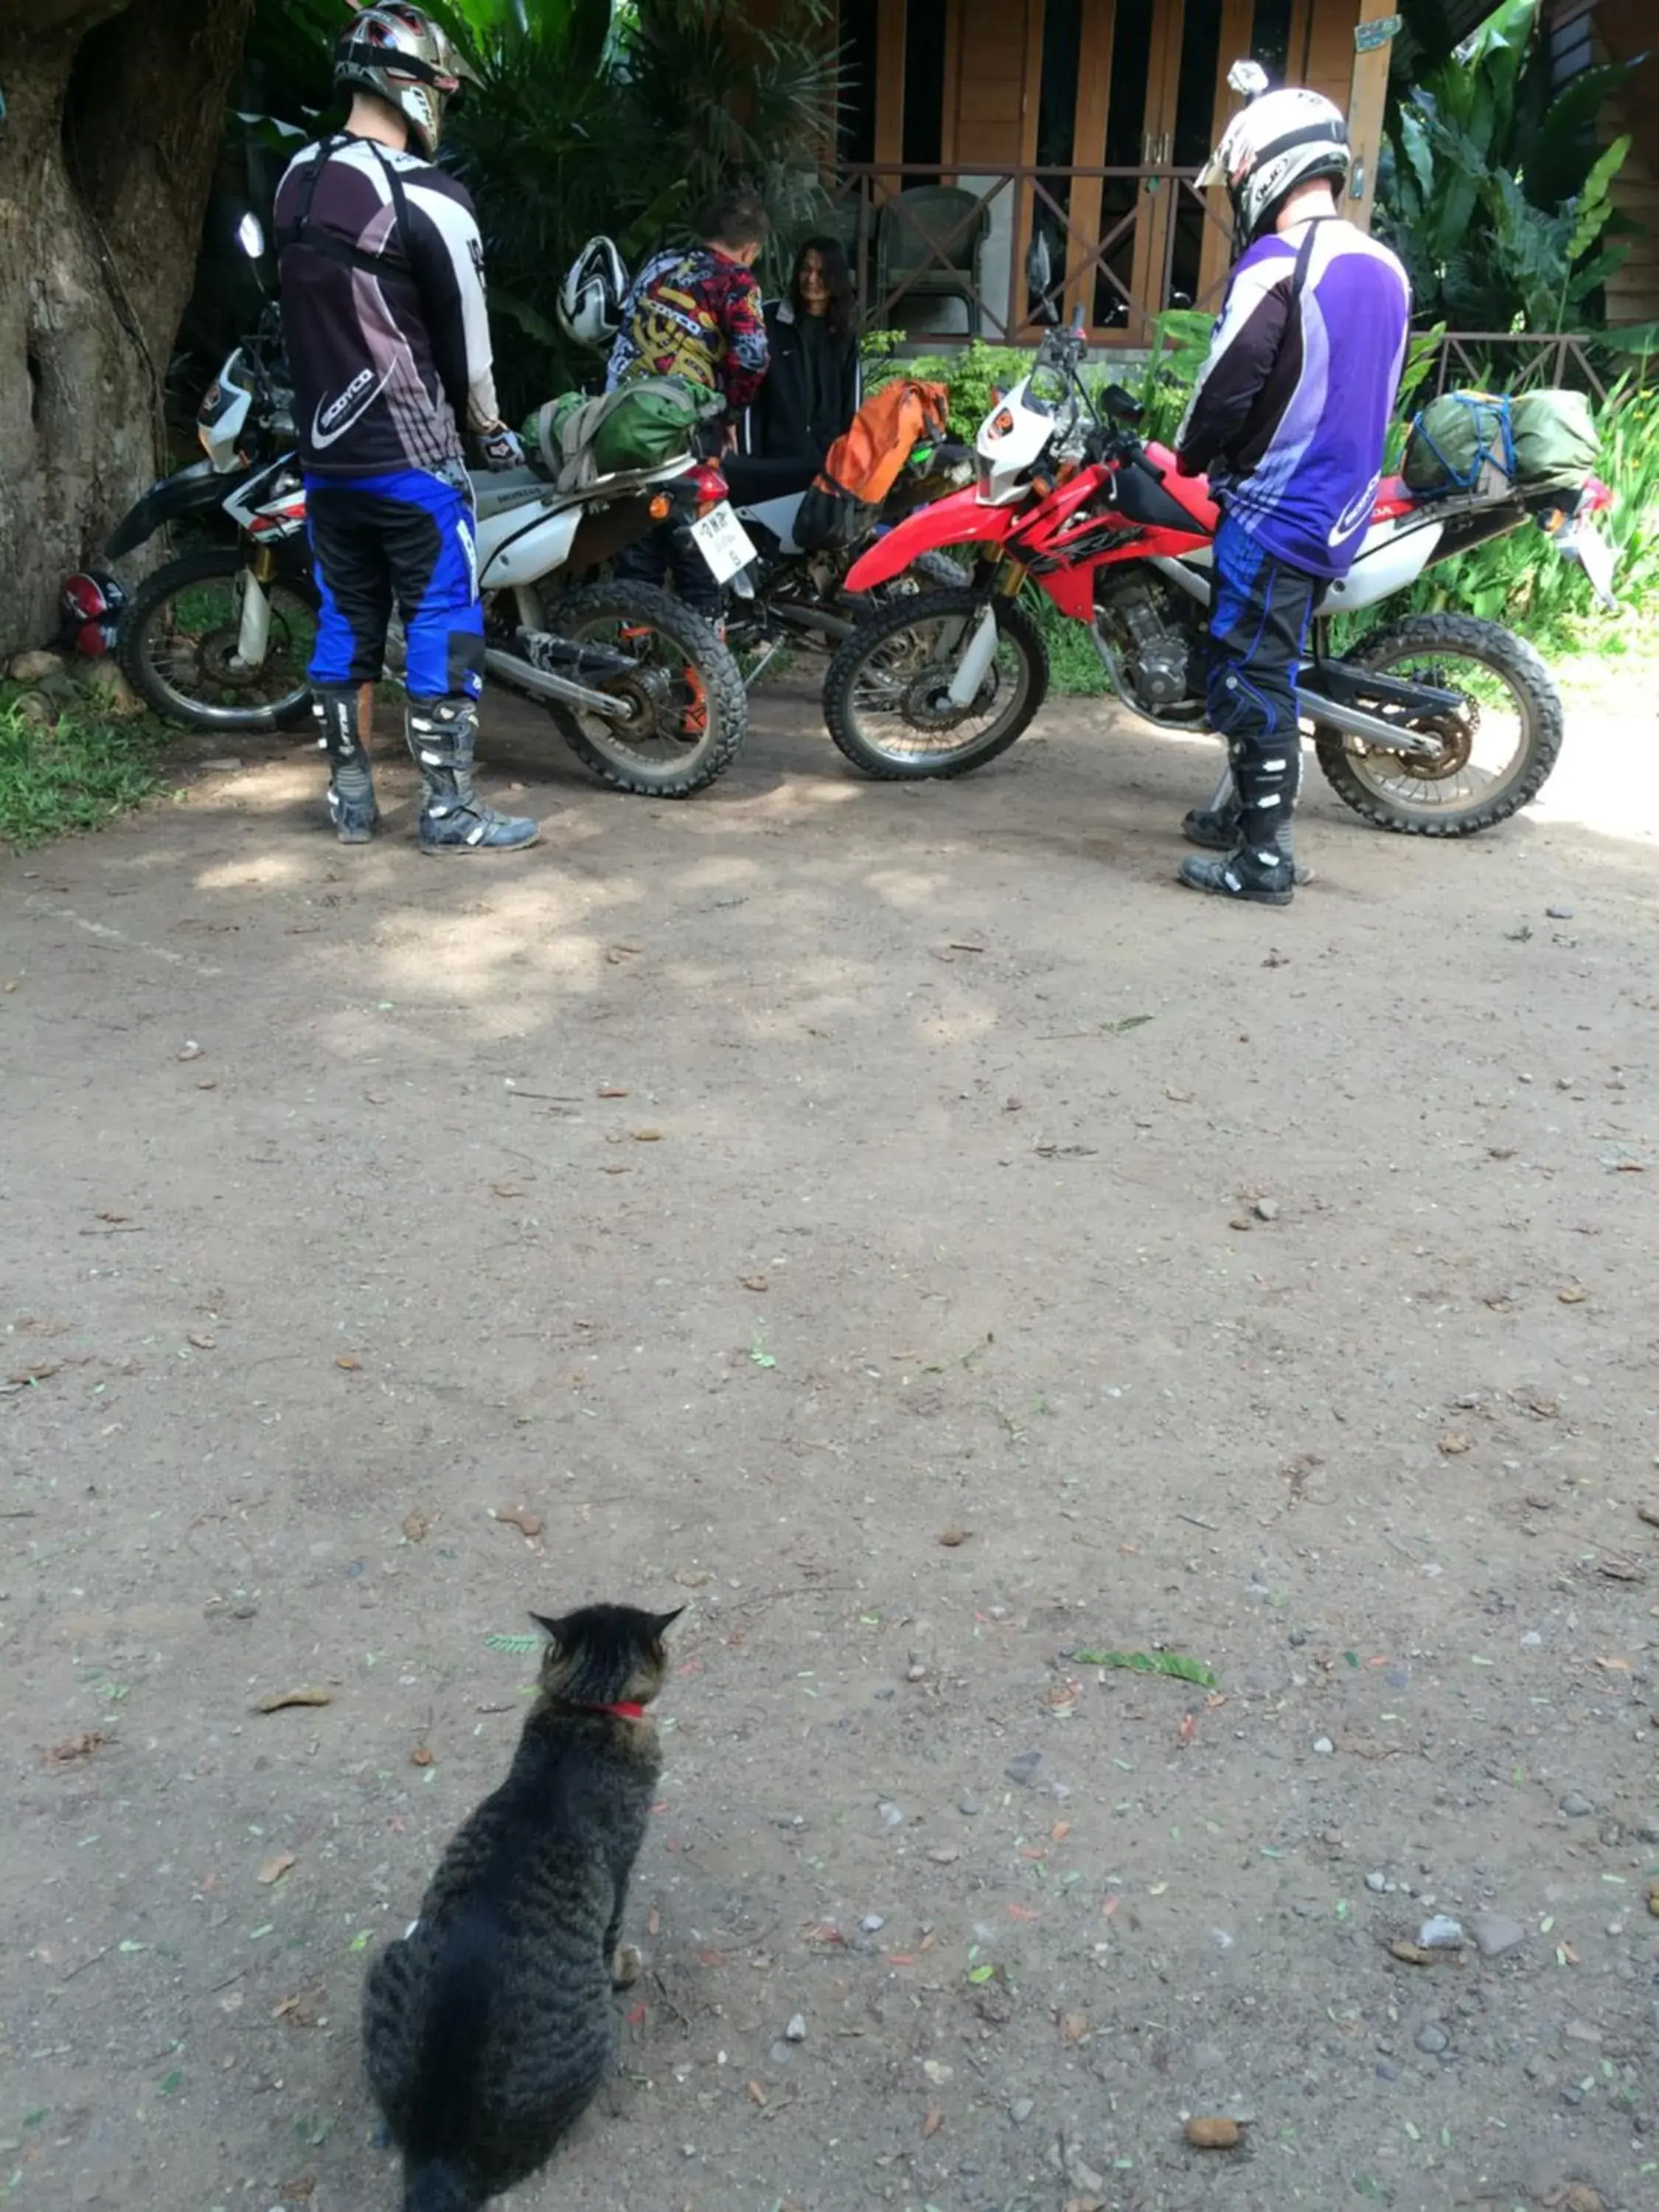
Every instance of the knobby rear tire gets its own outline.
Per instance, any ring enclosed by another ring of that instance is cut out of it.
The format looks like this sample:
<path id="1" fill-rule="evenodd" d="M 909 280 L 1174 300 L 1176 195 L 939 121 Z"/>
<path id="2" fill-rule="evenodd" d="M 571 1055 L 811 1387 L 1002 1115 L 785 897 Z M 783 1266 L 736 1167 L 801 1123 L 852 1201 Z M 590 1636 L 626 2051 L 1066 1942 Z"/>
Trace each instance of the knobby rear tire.
<path id="1" fill-rule="evenodd" d="M 1368 777 L 1369 757 L 1351 752 L 1340 731 L 1316 724 L 1315 745 L 1321 769 L 1338 796 L 1365 820 L 1396 834 L 1447 838 L 1468 836 L 1509 819 L 1535 798 L 1555 764 L 1565 735 L 1563 702 L 1547 666 L 1536 651 L 1500 624 L 1468 616 L 1443 613 L 1414 615 L 1363 640 L 1345 659 L 1350 665 L 1382 670 L 1408 654 L 1432 653 L 1436 647 L 1480 662 L 1499 677 L 1510 689 L 1524 718 L 1525 728 L 1520 752 L 1493 789 L 1464 808 L 1415 807 L 1392 797 Z M 1391 757 L 1376 755 L 1379 767 Z M 1409 776 L 1408 763 L 1399 771 Z"/>
<path id="2" fill-rule="evenodd" d="M 546 628 L 562 636 L 586 622 L 612 622 L 648 627 L 667 640 L 700 680 L 708 714 L 705 733 L 670 765 L 659 768 L 631 754 L 626 745 L 626 726 L 618 726 L 616 743 L 596 732 L 600 718 L 579 719 L 579 710 L 552 703 L 548 710 L 573 752 L 593 774 L 613 788 L 635 795 L 673 799 L 689 798 L 716 781 L 728 769 L 744 740 L 748 726 L 748 697 L 737 662 L 712 625 L 665 592 L 653 586 L 612 581 L 572 592 L 548 608 Z M 602 678 L 592 688 L 605 689 Z"/>

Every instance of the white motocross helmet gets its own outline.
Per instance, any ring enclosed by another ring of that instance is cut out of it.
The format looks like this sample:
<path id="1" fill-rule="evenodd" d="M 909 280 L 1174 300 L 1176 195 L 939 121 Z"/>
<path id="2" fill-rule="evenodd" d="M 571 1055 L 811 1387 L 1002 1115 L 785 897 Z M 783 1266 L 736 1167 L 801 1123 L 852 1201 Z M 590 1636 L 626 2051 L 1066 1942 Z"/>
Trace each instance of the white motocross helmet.
<path id="1" fill-rule="evenodd" d="M 628 272 L 616 246 L 607 236 L 592 237 L 574 262 L 562 283 L 557 308 L 558 320 L 568 336 L 578 343 L 598 350 L 609 345 L 619 331 L 629 283 Z"/>
<path id="2" fill-rule="evenodd" d="M 1268 92 L 1264 74 L 1255 64 L 1236 64 L 1228 79 L 1236 90 L 1255 94 L 1230 124 L 1197 181 L 1200 187 L 1225 184 L 1243 242 L 1251 243 L 1261 234 L 1287 193 L 1314 179 L 1330 178 L 1340 193 L 1352 170 L 1346 116 L 1328 98 L 1308 88 L 1287 87 Z"/>

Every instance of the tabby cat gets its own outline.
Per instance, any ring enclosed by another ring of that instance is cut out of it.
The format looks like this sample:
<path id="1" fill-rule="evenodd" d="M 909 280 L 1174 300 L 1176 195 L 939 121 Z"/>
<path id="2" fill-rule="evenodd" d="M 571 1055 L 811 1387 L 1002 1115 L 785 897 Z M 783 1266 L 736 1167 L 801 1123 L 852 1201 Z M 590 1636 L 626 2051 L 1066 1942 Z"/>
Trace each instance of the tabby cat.
<path id="1" fill-rule="evenodd" d="M 556 1620 L 531 1616 L 547 1634 L 537 1695 L 505 1783 L 468 1818 L 447 1850 L 410 1931 L 376 1958 L 366 1978 L 363 2028 L 369 2084 L 404 2156 L 404 2212 L 472 2212 L 538 2168 L 601 2087 L 613 2064 L 618 2028 L 611 1992 L 634 1981 L 641 1960 L 620 1938 L 629 1879 L 662 1766 L 657 1729 L 645 1712 L 665 1678 L 665 1633 L 678 1616 L 598 1604 Z"/>

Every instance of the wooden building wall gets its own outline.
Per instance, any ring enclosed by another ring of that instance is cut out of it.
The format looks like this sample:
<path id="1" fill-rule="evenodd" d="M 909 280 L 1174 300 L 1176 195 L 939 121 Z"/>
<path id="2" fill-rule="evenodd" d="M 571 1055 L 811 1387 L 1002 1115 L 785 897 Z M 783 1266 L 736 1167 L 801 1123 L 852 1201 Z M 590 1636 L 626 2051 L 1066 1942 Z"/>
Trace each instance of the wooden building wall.
<path id="1" fill-rule="evenodd" d="M 1607 313 L 1610 325 L 1659 321 L 1659 54 L 1654 55 L 1621 94 L 1606 103 L 1598 131 L 1604 145 L 1627 132 L 1632 138 L 1632 150 L 1613 188 L 1614 204 L 1636 229 L 1626 260 L 1607 287 Z M 1578 45 L 1577 61 L 1593 57 L 1631 63 L 1659 46 L 1659 20 L 1652 0 L 1553 0 L 1550 22 L 1558 49 Z M 1591 38 L 1582 45 L 1565 35 L 1586 20 Z"/>

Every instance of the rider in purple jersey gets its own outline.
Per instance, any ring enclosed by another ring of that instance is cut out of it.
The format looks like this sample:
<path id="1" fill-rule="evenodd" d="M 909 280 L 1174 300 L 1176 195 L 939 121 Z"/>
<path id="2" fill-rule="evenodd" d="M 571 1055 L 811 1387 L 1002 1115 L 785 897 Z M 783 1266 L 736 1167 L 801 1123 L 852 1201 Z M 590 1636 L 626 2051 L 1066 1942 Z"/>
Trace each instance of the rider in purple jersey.
<path id="1" fill-rule="evenodd" d="M 1297 878 L 1288 836 L 1301 770 L 1297 684 L 1316 589 L 1346 574 L 1366 534 L 1406 349 L 1410 287 L 1396 257 L 1338 215 L 1334 191 L 1348 179 L 1352 160 L 1342 112 L 1317 93 L 1289 88 L 1254 100 L 1231 125 L 1202 181 L 1225 182 L 1248 247 L 1237 265 L 1176 447 L 1182 474 L 1207 474 L 1224 516 L 1215 539 L 1207 698 L 1211 725 L 1227 739 L 1235 799 L 1224 807 L 1189 811 L 1182 826 L 1190 841 L 1221 851 L 1224 859 L 1183 862 L 1180 879 L 1194 889 L 1274 906 L 1290 902 Z"/>

